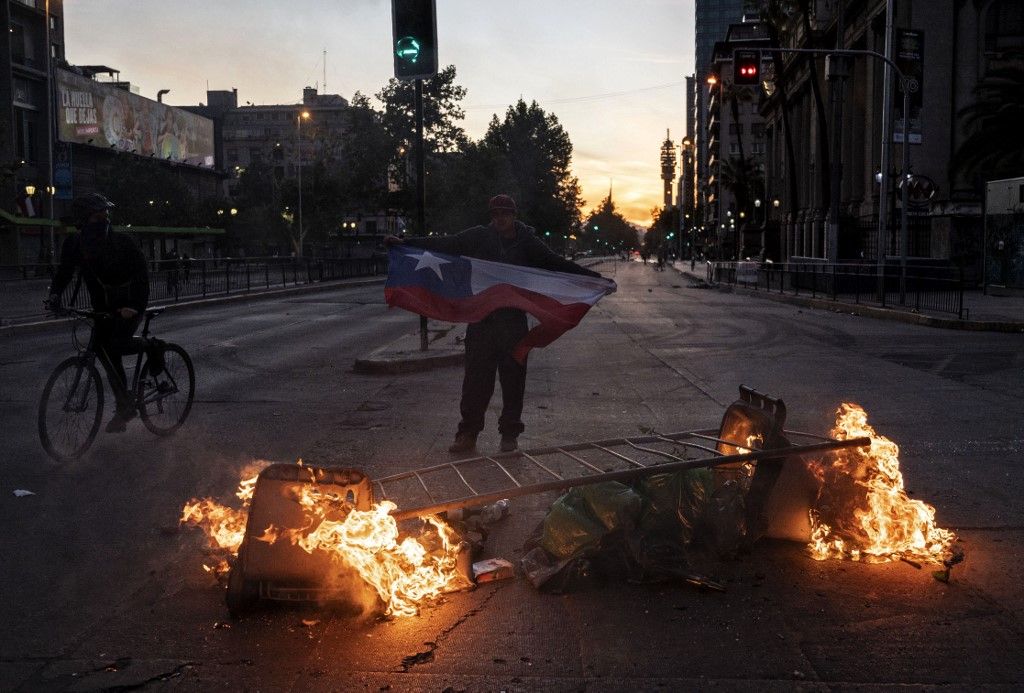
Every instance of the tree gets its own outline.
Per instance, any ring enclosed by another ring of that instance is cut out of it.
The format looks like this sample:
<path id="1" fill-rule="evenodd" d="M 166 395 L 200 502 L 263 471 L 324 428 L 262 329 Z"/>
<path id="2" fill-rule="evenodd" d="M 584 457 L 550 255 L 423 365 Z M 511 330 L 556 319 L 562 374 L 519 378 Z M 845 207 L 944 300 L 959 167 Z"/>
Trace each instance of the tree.
<path id="1" fill-rule="evenodd" d="M 969 134 L 956 151 L 952 163 L 954 170 L 968 177 L 982 174 L 986 181 L 1024 175 L 1024 73 L 1024 67 L 1016 65 L 992 70 L 974 87 L 975 101 L 960 111 L 958 115 Z"/>
<path id="2" fill-rule="evenodd" d="M 786 167 L 790 209 L 795 210 L 800 207 L 797 174 L 798 169 L 795 165 L 795 151 L 790 117 L 787 84 L 784 78 L 784 65 L 781 51 L 772 51 L 771 55 L 774 79 L 776 83 L 775 92 L 778 98 L 783 127 Z M 766 26 L 770 45 L 774 47 L 781 47 L 783 38 L 788 38 L 787 30 L 789 17 L 792 13 L 791 0 L 765 0 L 761 10 L 761 19 Z"/>
<path id="3" fill-rule="evenodd" d="M 507 160 L 518 193 L 517 202 L 521 214 L 542 233 L 546 232 L 568 234 L 578 226 L 583 202 L 578 179 L 571 175 L 570 167 L 573 148 L 569 137 L 554 114 L 547 114 L 535 101 L 528 104 L 522 99 L 508 108 L 503 119 L 493 116 L 481 145 L 503 155 Z"/>
<path id="4" fill-rule="evenodd" d="M 656 207 L 651 210 L 652 223 L 644 237 L 643 247 L 647 254 L 655 256 L 663 244 L 673 239 L 674 234 L 678 232 L 678 207 Z"/>
<path id="5" fill-rule="evenodd" d="M 338 178 L 342 200 L 341 206 L 348 210 L 378 210 L 387 207 L 388 171 L 395 151 L 392 141 L 384 124 L 382 114 L 373 108 L 368 97 L 357 91 L 350 102 L 347 126 L 341 139 Z"/>
<path id="6" fill-rule="evenodd" d="M 281 182 L 276 179 L 272 168 L 269 164 L 257 161 L 246 167 L 240 176 L 234 193 L 233 204 L 240 211 L 231 224 L 229 246 L 243 246 L 249 252 L 256 254 L 267 254 L 285 248 L 288 241 L 288 230 L 282 217 L 283 207 L 281 200 Z"/>
<path id="7" fill-rule="evenodd" d="M 736 200 L 738 211 L 742 211 L 746 215 L 750 215 L 753 210 L 752 200 L 761 197 L 764 186 L 763 176 L 752 158 L 731 157 L 721 163 L 721 176 L 723 186 L 730 191 Z"/>
<path id="8" fill-rule="evenodd" d="M 450 64 L 432 78 L 424 81 L 423 96 L 424 118 L 424 168 L 428 183 L 436 179 L 435 169 L 444 157 L 462 150 L 469 141 L 459 123 L 466 116 L 460 104 L 467 90 L 455 82 L 456 68 Z M 415 87 L 413 82 L 403 82 L 392 78 L 376 96 L 383 104 L 381 122 L 389 142 L 390 154 L 389 168 L 397 178 L 393 182 L 400 188 L 389 197 L 389 205 L 402 210 L 409 215 L 415 208 L 415 180 L 410 181 L 408 174 L 413 173 L 415 133 Z M 433 196 L 433 189 L 426 194 L 429 201 Z M 428 207 L 428 228 L 432 216 Z"/>
<path id="9" fill-rule="evenodd" d="M 592 249 L 597 247 L 628 250 L 639 249 L 638 230 L 624 218 L 616 209 L 613 202 L 609 196 L 593 211 L 584 224 L 579 239 L 583 246 Z"/>
<path id="10" fill-rule="evenodd" d="M 466 117 L 460 103 L 466 94 L 466 89 L 455 83 L 456 69 L 454 65 L 449 65 L 438 72 L 436 76 L 424 82 L 424 137 L 425 149 L 429 152 L 457 152 L 466 141 L 466 135 L 458 123 Z M 394 143 L 399 146 L 412 147 L 415 134 L 415 87 L 413 82 L 406 82 L 392 78 L 375 97 L 383 103 L 382 124 Z"/>

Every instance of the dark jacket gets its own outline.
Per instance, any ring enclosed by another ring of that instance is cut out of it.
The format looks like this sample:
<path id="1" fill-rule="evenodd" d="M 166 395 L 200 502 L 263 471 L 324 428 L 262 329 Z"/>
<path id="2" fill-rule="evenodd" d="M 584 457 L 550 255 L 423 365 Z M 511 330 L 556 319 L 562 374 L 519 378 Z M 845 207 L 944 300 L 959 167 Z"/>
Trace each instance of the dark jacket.
<path id="1" fill-rule="evenodd" d="M 553 252 L 537 237 L 534 229 L 519 221 L 515 221 L 516 237 L 506 240 L 491 226 L 475 226 L 451 236 L 413 237 L 404 239 L 407 245 L 434 251 L 515 265 L 596 277 L 600 274 L 561 257 Z"/>
<path id="2" fill-rule="evenodd" d="M 450 254 L 503 263 L 595 277 L 600 277 L 600 274 L 561 257 L 553 252 L 537 237 L 534 229 L 516 220 L 515 224 L 516 234 L 514 238 L 505 239 L 491 226 L 475 226 L 451 236 L 411 237 L 403 241 L 410 246 Z M 491 329 L 504 334 L 509 345 L 517 343 L 526 332 L 527 326 L 526 314 L 521 309 L 503 308 L 494 311 L 477 325 L 489 325 Z M 466 340 L 471 339 L 476 329 L 472 324 Z"/>
<path id="3" fill-rule="evenodd" d="M 50 294 L 61 295 L 71 279 L 75 269 L 80 269 L 81 276 L 89 293 L 95 311 L 112 311 L 126 306 L 142 313 L 148 305 L 149 287 L 148 272 L 144 255 L 132 239 L 123 234 L 109 230 L 93 252 L 86 252 L 82 243 L 82 234 L 78 233 L 67 237 L 62 246 L 60 264 L 50 288 Z"/>

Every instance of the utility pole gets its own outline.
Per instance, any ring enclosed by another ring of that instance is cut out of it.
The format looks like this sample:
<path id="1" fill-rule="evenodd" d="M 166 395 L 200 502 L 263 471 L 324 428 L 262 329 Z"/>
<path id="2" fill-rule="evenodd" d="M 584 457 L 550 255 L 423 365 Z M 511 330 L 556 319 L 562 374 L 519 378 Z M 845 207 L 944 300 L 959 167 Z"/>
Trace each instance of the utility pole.
<path id="1" fill-rule="evenodd" d="M 425 172 L 424 149 L 424 116 L 423 93 L 423 79 L 418 77 L 415 81 L 415 142 L 416 174 L 416 193 L 417 235 L 426 236 L 425 221 Z M 420 351 L 428 351 L 427 317 L 420 315 Z"/>
<path id="2" fill-rule="evenodd" d="M 893 22 L 894 0 L 887 0 L 886 7 L 883 86 L 882 125 L 882 144 L 880 158 L 880 175 L 878 236 L 877 243 L 877 266 L 879 299 L 884 298 L 885 268 L 886 256 L 889 234 L 889 210 L 890 164 L 891 149 L 892 87 Z M 905 112 L 904 119 L 908 118 L 909 114 Z"/>
<path id="3" fill-rule="evenodd" d="M 839 212 L 841 192 L 842 166 L 842 132 L 843 104 L 846 80 L 849 74 L 849 59 L 845 56 L 831 55 L 827 58 L 827 76 L 830 81 L 832 109 L 831 180 L 828 234 L 826 241 L 826 255 L 829 262 L 835 264 L 838 260 Z M 837 32 L 835 49 L 840 50 L 844 49 L 844 3 L 840 0 L 837 10 Z"/>

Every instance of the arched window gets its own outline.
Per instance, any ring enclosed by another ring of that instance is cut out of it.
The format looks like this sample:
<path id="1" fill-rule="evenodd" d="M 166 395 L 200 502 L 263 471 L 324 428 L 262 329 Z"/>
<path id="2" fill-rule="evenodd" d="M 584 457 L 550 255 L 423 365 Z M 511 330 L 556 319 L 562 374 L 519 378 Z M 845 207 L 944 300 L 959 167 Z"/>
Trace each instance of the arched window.
<path id="1" fill-rule="evenodd" d="M 1019 0 L 995 0 L 989 7 L 986 14 L 984 26 L 984 52 L 989 57 L 997 57 L 1012 52 L 1024 52 L 1024 3 Z"/>

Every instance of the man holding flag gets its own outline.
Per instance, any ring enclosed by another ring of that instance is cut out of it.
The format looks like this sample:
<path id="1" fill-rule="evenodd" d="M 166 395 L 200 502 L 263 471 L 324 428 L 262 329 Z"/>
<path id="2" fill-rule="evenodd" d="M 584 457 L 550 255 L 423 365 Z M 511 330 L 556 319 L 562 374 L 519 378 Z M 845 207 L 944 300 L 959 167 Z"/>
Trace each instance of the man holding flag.
<path id="1" fill-rule="evenodd" d="M 473 227 L 453 236 L 407 238 L 388 237 L 384 241 L 391 247 L 389 273 L 385 291 L 387 303 L 436 319 L 467 323 L 465 369 L 460 406 L 461 420 L 450 453 L 473 452 L 494 388 L 496 372 L 501 385 L 503 406 L 499 421 L 502 452 L 515 451 L 519 434 L 525 429 L 521 420 L 529 348 L 545 346 L 576 324 L 599 298 L 616 290 L 615 283 L 552 252 L 536 235 L 534 229 L 516 220 L 516 204 L 510 195 L 500 194 L 489 200 L 490 225 Z M 528 327 L 527 312 L 540 322 L 532 330 Z"/>

